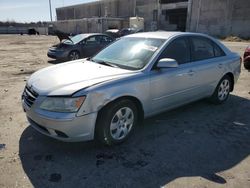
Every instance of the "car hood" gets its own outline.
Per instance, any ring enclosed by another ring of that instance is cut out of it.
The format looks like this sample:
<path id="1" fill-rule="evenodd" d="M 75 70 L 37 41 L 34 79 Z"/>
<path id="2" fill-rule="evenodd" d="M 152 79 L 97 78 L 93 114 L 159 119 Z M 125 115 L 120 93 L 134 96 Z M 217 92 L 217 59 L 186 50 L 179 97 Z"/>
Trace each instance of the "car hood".
<path id="1" fill-rule="evenodd" d="M 81 89 L 89 87 L 106 81 L 120 78 L 128 76 L 134 73 L 133 71 L 117 68 L 102 65 L 85 60 L 81 59 L 82 60 L 78 60 L 58 65 L 51 66 L 47 68 L 42 69 L 32 74 L 27 83 L 27 86 L 30 87 L 40 95 L 71 95 L 75 92 Z"/>
<path id="2" fill-rule="evenodd" d="M 70 47 L 74 46 L 73 42 L 72 44 L 62 43 L 64 42 L 60 43 L 59 43 L 50 47 L 49 50 L 65 49 Z"/>
<path id="3" fill-rule="evenodd" d="M 57 30 L 56 29 L 55 34 L 61 42 L 63 40 L 65 39 L 66 40 L 71 40 L 68 33 L 65 33 L 61 31 Z"/>

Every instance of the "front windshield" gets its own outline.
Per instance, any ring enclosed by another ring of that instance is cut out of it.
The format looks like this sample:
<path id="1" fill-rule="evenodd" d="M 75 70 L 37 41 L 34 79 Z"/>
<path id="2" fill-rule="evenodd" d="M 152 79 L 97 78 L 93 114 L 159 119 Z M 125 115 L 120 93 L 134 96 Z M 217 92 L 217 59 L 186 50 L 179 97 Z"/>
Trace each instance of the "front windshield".
<path id="1" fill-rule="evenodd" d="M 138 70 L 142 68 L 147 64 L 148 64 L 151 58 L 158 48 L 163 44 L 165 40 L 161 39 L 140 38 L 128 37 L 124 37 L 126 38 L 122 38 L 116 42 L 106 48 L 100 52 L 95 56 L 91 59 L 95 62 L 107 62 L 114 65 L 119 66 L 117 67 L 133 70 Z"/>
<path id="2" fill-rule="evenodd" d="M 81 41 L 85 38 L 87 37 L 83 34 L 80 34 L 75 36 L 71 38 L 70 39 L 72 40 L 67 40 L 63 41 L 63 43 L 68 44 L 73 44 L 71 43 L 75 44 L 79 43 Z"/>

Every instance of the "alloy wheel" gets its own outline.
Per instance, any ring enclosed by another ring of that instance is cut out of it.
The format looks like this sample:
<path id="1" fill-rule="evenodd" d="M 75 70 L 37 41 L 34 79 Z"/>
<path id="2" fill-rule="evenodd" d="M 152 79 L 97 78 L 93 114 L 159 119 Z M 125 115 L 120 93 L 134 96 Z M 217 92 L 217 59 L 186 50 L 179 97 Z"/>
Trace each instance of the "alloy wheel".
<path id="1" fill-rule="evenodd" d="M 123 107 L 116 112 L 111 121 L 110 127 L 110 131 L 111 137 L 115 140 L 120 140 L 124 138 L 128 135 L 132 128 L 134 123 L 134 114 L 132 110 L 128 107 Z"/>
<path id="2" fill-rule="evenodd" d="M 221 83 L 218 90 L 218 99 L 221 101 L 225 100 L 229 94 L 230 90 L 230 83 L 228 79 L 224 79 Z"/>
<path id="3" fill-rule="evenodd" d="M 79 53 L 75 51 L 71 52 L 69 56 L 70 60 L 74 60 L 79 59 Z"/>

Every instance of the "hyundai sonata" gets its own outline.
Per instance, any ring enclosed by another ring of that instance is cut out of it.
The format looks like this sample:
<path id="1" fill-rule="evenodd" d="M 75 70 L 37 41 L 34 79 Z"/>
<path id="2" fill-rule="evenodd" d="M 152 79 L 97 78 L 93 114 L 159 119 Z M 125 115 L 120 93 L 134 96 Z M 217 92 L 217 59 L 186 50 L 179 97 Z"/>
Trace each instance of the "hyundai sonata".
<path id="1" fill-rule="evenodd" d="M 107 144 L 115 144 L 123 142 L 132 133 L 140 118 L 152 116 L 159 113 L 203 98 L 210 98 L 213 103 L 220 104 L 226 101 L 240 74 L 240 56 L 232 52 L 217 40 L 207 35 L 191 33 L 171 32 L 148 32 L 129 35 L 120 39 L 104 49 L 92 58 L 77 60 L 63 64 L 51 66 L 34 73 L 28 80 L 22 96 L 22 103 L 30 125 L 43 134 L 64 141 L 82 141 L 97 138 Z"/>

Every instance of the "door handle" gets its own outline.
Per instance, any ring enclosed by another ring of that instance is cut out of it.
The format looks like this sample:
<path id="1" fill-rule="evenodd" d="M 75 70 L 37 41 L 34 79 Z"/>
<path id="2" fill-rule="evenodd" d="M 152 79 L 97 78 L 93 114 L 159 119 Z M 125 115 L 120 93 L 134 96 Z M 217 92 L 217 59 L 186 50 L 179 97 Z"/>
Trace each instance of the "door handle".
<path id="1" fill-rule="evenodd" d="M 187 72 L 178 74 L 177 76 L 188 76 L 186 75 L 192 76 L 196 73 L 194 72 L 196 71 L 190 70 Z"/>
<path id="2" fill-rule="evenodd" d="M 217 66 L 220 68 L 224 67 L 223 66 L 223 64 L 221 63 Z"/>

